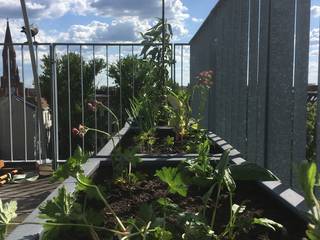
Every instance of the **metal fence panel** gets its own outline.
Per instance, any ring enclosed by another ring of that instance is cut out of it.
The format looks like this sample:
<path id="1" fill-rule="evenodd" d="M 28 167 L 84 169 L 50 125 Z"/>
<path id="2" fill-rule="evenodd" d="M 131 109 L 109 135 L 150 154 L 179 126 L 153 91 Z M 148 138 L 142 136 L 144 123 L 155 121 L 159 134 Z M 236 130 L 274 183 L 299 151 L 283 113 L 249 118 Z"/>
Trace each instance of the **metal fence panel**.
<path id="1" fill-rule="evenodd" d="M 269 50 L 269 71 L 268 78 L 269 86 L 268 95 L 268 103 L 267 142 L 267 157 L 268 161 L 266 166 L 281 178 L 283 182 L 290 183 L 290 169 L 292 129 L 292 112 L 293 108 L 292 99 L 293 63 L 295 8 L 294 1 L 290 0 L 271 0 Z"/>
<path id="2" fill-rule="evenodd" d="M 296 0 L 296 41 L 295 52 L 294 85 L 294 107 L 293 138 L 292 156 L 291 183 L 293 186 L 297 186 L 296 176 L 294 171 L 293 166 L 298 163 L 305 159 L 306 153 L 304 146 L 306 146 L 306 111 L 307 113 L 306 104 L 307 95 L 308 73 L 308 63 L 309 55 L 308 51 L 309 45 L 310 5 L 310 1 L 302 1 Z"/>

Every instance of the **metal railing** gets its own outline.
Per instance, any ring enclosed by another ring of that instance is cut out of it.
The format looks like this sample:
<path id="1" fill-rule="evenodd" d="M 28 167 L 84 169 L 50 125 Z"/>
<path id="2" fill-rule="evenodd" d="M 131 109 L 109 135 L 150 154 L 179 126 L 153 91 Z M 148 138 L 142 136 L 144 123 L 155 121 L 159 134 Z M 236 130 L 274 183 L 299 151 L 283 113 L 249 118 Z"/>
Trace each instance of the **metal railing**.
<path id="1" fill-rule="evenodd" d="M 51 159 L 55 162 L 63 161 L 72 154 L 75 144 L 79 143 L 84 149 L 88 147 L 95 154 L 107 140 L 99 137 L 95 132 L 88 144 L 86 137 L 79 140 L 73 137 L 71 133 L 75 123 L 85 123 L 90 120 L 91 127 L 98 128 L 102 123 L 108 133 L 112 131 L 111 117 L 110 113 L 102 114 L 96 111 L 92 113 L 87 113 L 88 86 L 93 88 L 90 100 L 104 99 L 107 106 L 111 108 L 116 104 L 119 108 L 117 114 L 122 124 L 125 118 L 124 99 L 134 96 L 136 83 L 140 80 L 134 77 L 138 67 L 133 64 L 131 73 L 123 73 L 129 69 L 121 69 L 122 64 L 119 65 L 120 83 L 115 84 L 115 79 L 111 78 L 109 73 L 110 67 L 128 56 L 139 56 L 142 46 L 138 43 L 35 43 L 36 63 L 42 89 L 42 94 L 48 103 L 49 109 L 44 100 L 42 104 L 42 111 L 45 117 L 44 123 L 39 123 L 34 116 L 37 109 L 34 90 L 32 86 L 33 80 L 30 70 L 31 66 L 27 58 L 27 43 L 16 43 L 12 44 L 0 44 L 7 51 L 0 62 L 0 74 L 4 75 L 5 71 L 1 66 L 5 66 L 7 60 L 8 76 L 8 86 L 4 85 L 6 77 L 5 75 L 0 87 L 0 127 L 4 131 L 0 131 L 0 159 L 12 162 L 33 162 L 38 160 Z M 168 70 L 171 78 L 179 85 L 188 85 L 190 81 L 190 61 L 189 44 L 180 43 L 171 45 L 173 63 Z M 132 76 L 132 96 L 123 96 L 122 82 L 127 75 Z M 17 73 L 12 70 L 12 62 L 16 62 L 20 72 L 17 78 Z M 9 51 L 10 47 L 14 47 L 15 55 Z M 101 68 L 100 59 L 106 64 Z M 75 103 L 75 94 L 79 102 Z M 14 80 L 19 77 L 20 83 Z M 79 109 L 72 109 L 76 105 Z M 74 75 L 79 72 L 79 76 Z"/>

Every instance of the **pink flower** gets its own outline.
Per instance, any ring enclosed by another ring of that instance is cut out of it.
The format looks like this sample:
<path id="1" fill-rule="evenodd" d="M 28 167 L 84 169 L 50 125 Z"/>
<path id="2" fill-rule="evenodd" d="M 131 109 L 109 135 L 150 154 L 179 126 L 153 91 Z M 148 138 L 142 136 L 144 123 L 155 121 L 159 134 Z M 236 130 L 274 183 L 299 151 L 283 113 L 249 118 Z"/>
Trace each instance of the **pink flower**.
<path id="1" fill-rule="evenodd" d="M 72 134 L 75 136 L 78 136 L 80 132 L 77 128 L 73 128 L 72 130 Z"/>
<path id="2" fill-rule="evenodd" d="M 92 103 L 88 103 L 88 106 L 89 110 L 95 112 L 97 109 L 96 105 Z"/>
<path id="3" fill-rule="evenodd" d="M 99 105 L 102 105 L 102 102 L 95 100 L 90 102 L 89 101 L 88 106 L 89 110 L 94 111 L 96 111 Z"/>
<path id="4" fill-rule="evenodd" d="M 206 87 L 209 88 L 213 85 L 212 79 L 213 77 L 213 71 L 211 70 L 207 70 L 209 71 L 204 71 L 200 72 L 198 76 L 195 78 L 198 80 L 198 84 Z"/>

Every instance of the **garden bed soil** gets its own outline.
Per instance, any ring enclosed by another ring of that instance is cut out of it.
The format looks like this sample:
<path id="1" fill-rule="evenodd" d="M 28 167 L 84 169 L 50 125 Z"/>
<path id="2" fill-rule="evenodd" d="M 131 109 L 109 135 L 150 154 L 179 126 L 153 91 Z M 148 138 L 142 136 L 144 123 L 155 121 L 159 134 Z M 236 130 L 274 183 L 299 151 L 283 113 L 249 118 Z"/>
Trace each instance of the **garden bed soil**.
<path id="1" fill-rule="evenodd" d="M 177 154 L 187 154 L 192 152 L 186 152 L 185 148 L 186 144 L 191 138 L 187 137 L 183 140 L 176 140 L 175 138 L 174 145 L 170 148 L 166 147 L 164 143 L 167 136 L 175 137 L 173 129 L 169 127 L 157 127 L 155 135 L 156 141 L 151 151 L 138 147 L 138 142 L 137 138 L 141 131 L 137 128 L 132 128 L 127 132 L 125 137 L 121 140 L 120 146 L 127 148 L 135 148 L 138 154 L 142 154 L 150 156 L 162 155 Z M 211 145 L 210 150 L 210 154 L 217 154 L 222 152 L 220 150 L 216 145 Z M 197 153 L 195 151 L 191 153 Z"/>
<path id="2" fill-rule="evenodd" d="M 196 213 L 199 209 L 202 203 L 201 197 L 203 196 L 203 192 L 199 192 L 199 190 L 190 188 L 186 198 L 168 192 L 166 184 L 160 181 L 157 177 L 153 177 L 157 167 L 149 165 L 138 169 L 149 175 L 145 180 L 139 182 L 135 185 L 130 186 L 122 184 L 116 184 L 112 182 L 112 172 L 110 167 L 101 167 L 94 180 L 108 189 L 107 194 L 109 198 L 109 202 L 113 209 L 121 219 L 126 219 L 136 216 L 139 209 L 144 203 L 150 203 L 155 202 L 158 198 L 168 197 L 174 201 L 182 209 L 186 211 Z M 234 197 L 234 203 L 247 205 L 245 216 L 250 217 L 264 217 L 269 218 L 284 225 L 284 229 L 276 232 L 265 228 L 261 226 L 255 226 L 249 233 L 241 232 L 236 240 L 249 240 L 253 239 L 270 240 L 301 240 L 305 235 L 306 223 L 291 212 L 286 207 L 260 188 L 257 183 L 251 182 L 237 182 L 237 186 L 236 193 Z M 227 195 L 223 194 L 218 208 L 216 220 L 216 229 L 220 232 L 227 223 L 230 212 Z M 179 239 L 179 230 L 183 231 L 175 218 L 170 218 L 168 225 L 173 227 L 177 231 L 178 235 L 173 239 Z M 115 223 L 110 216 L 106 222 L 106 227 L 114 227 Z M 107 216 L 111 214 L 106 211 Z M 214 202 L 210 202 L 212 207 Z M 167 166 L 173 163 L 168 163 Z"/>

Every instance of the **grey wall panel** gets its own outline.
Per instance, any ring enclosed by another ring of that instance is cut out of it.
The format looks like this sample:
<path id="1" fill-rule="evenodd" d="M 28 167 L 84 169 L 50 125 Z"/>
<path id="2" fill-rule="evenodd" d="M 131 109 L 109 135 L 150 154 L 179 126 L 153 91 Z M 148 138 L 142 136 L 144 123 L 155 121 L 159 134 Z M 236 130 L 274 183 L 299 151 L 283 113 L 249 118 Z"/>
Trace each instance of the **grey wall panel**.
<path id="1" fill-rule="evenodd" d="M 216 127 L 216 131 L 218 135 L 222 136 L 223 132 L 222 131 L 224 125 L 223 124 L 223 114 L 224 110 L 223 105 L 223 98 L 222 93 L 223 93 L 222 89 L 223 83 L 223 70 L 222 72 L 223 60 L 222 56 L 223 50 L 223 17 L 222 12 L 217 12 L 216 18 L 217 26 L 217 34 L 215 43 L 216 45 L 216 59 L 217 61 L 216 66 L 217 66 L 215 70 L 216 74 L 215 85 L 214 85 L 216 92 L 215 98 L 216 104 L 216 117 L 215 115 L 216 121 Z"/>
<path id="2" fill-rule="evenodd" d="M 232 71 L 233 69 L 232 82 L 232 95 L 231 100 L 232 98 L 231 121 L 231 142 L 234 147 L 239 148 L 238 136 L 239 122 L 239 110 L 238 106 L 240 95 L 239 83 L 240 63 L 240 50 L 239 45 L 241 34 L 240 24 L 239 24 L 241 20 L 240 15 L 240 1 L 233 1 L 234 8 L 233 15 L 234 18 L 233 23 L 233 33 L 234 31 L 233 40 L 233 57 L 232 55 L 233 62 Z"/>
<path id="3" fill-rule="evenodd" d="M 296 180 L 297 178 L 294 173 L 292 166 L 299 163 L 305 159 L 305 154 L 306 154 L 304 146 L 306 145 L 306 103 L 307 95 L 308 73 L 308 68 L 309 54 L 308 50 L 309 46 L 309 36 L 310 14 L 310 1 L 297 1 L 296 24 L 296 33 L 295 68 L 294 87 L 295 91 L 294 100 L 294 109 L 293 138 L 292 159 L 291 172 L 292 186 L 297 187 L 298 185 Z"/>
<path id="4" fill-rule="evenodd" d="M 267 115 L 266 111 L 267 93 L 267 85 L 269 50 L 268 52 L 269 42 L 269 26 L 270 4 L 270 0 L 260 0 L 260 14 L 259 37 L 259 43 L 258 70 L 257 97 L 257 133 L 256 156 L 256 163 L 262 166 L 265 166 L 266 158 L 265 160 L 266 148 L 266 121 Z"/>
<path id="5" fill-rule="evenodd" d="M 246 137 L 247 117 L 247 70 L 248 48 L 248 32 L 249 10 L 249 0 L 242 0 L 240 7 L 240 18 L 241 16 L 240 23 L 241 35 L 239 43 L 240 53 L 239 63 L 240 67 L 239 76 L 239 89 L 240 93 L 239 104 L 239 123 L 238 136 L 239 150 L 246 156 L 246 141 L 247 135 Z"/>
<path id="6" fill-rule="evenodd" d="M 250 33 L 249 56 L 249 65 L 248 94 L 248 103 L 247 140 L 247 160 L 251 162 L 256 162 L 257 135 L 257 90 L 258 76 L 259 68 L 258 70 L 259 46 L 259 19 L 260 1 L 250 1 Z"/>
<path id="7" fill-rule="evenodd" d="M 290 168 L 291 150 L 292 128 L 291 114 L 292 110 L 292 91 L 294 35 L 295 10 L 294 1 L 290 0 L 271 0 L 269 51 L 269 75 L 268 79 L 269 83 L 268 112 L 268 134 L 267 141 L 268 150 L 267 154 L 268 158 L 268 167 L 281 178 L 283 182 L 290 183 Z"/>
<path id="8" fill-rule="evenodd" d="M 231 142 L 231 122 L 232 100 L 232 80 L 233 74 L 232 76 L 234 66 L 233 61 L 233 55 L 232 57 L 233 51 L 233 20 L 234 16 L 233 12 L 234 6 L 234 0 L 230 0 L 225 2 L 224 6 L 225 24 L 225 35 L 224 39 L 225 45 L 225 56 L 224 73 L 225 75 L 223 87 L 224 91 L 225 113 L 225 132 L 223 138 L 230 142 Z"/>

